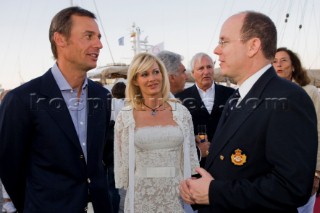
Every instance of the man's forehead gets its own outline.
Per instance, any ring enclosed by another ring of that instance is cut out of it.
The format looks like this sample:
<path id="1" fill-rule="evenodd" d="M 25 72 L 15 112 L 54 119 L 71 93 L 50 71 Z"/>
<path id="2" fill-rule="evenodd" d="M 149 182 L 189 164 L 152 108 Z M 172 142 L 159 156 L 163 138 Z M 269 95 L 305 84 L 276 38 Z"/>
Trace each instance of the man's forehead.
<path id="1" fill-rule="evenodd" d="M 197 60 L 196 59 L 195 65 L 197 66 L 201 66 L 203 64 L 212 64 L 212 60 L 207 56 L 204 56 L 202 57 Z"/>
<path id="2" fill-rule="evenodd" d="M 237 14 L 230 17 L 226 20 L 222 26 L 220 34 L 220 38 L 222 38 L 232 36 L 236 33 L 240 34 L 240 31 L 242 27 L 245 14 L 240 13 L 242 14 Z"/>
<path id="3" fill-rule="evenodd" d="M 185 67 L 181 62 L 178 68 L 178 72 L 184 72 L 185 71 Z"/>

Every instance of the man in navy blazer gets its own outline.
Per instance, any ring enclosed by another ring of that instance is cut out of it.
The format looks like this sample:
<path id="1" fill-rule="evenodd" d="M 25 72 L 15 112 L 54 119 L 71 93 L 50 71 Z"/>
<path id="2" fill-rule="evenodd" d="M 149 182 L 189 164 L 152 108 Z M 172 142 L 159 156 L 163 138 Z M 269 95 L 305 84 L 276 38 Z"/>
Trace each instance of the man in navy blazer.
<path id="1" fill-rule="evenodd" d="M 200 143 L 198 137 L 197 140 L 197 146 L 200 151 L 198 154 L 202 157 L 200 162 L 200 166 L 204 167 L 211 140 L 212 140 L 222 112 L 224 106 L 226 102 L 231 95 L 235 89 L 221 85 L 219 85 L 214 83 L 214 63 L 211 57 L 205 53 L 196 53 L 191 60 L 192 75 L 195 80 L 195 84 L 194 85 L 175 95 L 175 97 L 179 98 L 182 102 L 185 107 L 187 107 L 191 114 L 194 127 L 194 134 L 197 138 L 198 133 L 198 125 L 206 125 L 207 135 L 207 142 Z"/>
<path id="2" fill-rule="evenodd" d="M 95 213 L 113 212 L 108 194 L 108 187 L 106 175 L 104 169 L 103 154 L 111 154 L 112 150 L 104 151 L 111 109 L 109 91 L 92 81 L 86 78 L 87 71 L 96 67 L 96 63 L 102 46 L 100 39 L 101 35 L 93 13 L 78 7 L 70 7 L 61 11 L 53 18 L 50 28 L 49 36 L 53 53 L 57 63 L 42 76 L 28 82 L 9 92 L 2 103 L 0 111 L 0 173 L 2 181 L 18 211 L 22 213 L 71 212 L 86 212 L 88 202 L 92 202 Z"/>
<path id="3" fill-rule="evenodd" d="M 307 202 L 311 194 L 317 155 L 317 122 L 315 110 L 312 101 L 302 89 L 294 84 L 278 77 L 271 65 L 276 50 L 277 38 L 277 32 L 274 24 L 271 19 L 263 14 L 251 11 L 245 11 L 232 16 L 222 25 L 219 44 L 214 51 L 219 57 L 222 74 L 232 78 L 237 82 L 239 89 L 230 99 L 224 109 L 213 140 L 211 144 L 205 167 L 196 169 L 202 178 L 185 180 L 180 185 L 180 194 L 184 201 L 190 204 L 198 204 L 199 213 L 220 212 L 244 212 L 249 213 L 260 212 L 297 212 L 297 208 Z M 241 94 L 239 98 L 235 98 L 237 93 Z"/>

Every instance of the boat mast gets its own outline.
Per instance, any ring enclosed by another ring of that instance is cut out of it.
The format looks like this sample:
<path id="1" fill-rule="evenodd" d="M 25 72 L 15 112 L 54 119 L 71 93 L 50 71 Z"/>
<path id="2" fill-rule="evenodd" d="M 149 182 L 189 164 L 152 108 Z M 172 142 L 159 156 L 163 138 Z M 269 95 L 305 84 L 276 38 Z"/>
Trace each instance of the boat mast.
<path id="1" fill-rule="evenodd" d="M 136 27 L 135 23 L 133 23 L 131 33 L 131 41 L 133 45 L 132 46 L 132 50 L 134 51 L 134 55 L 135 55 L 141 52 L 148 52 L 152 46 L 153 45 L 148 45 L 148 41 L 147 38 L 149 37 L 145 37 L 145 39 L 143 40 L 140 39 L 141 33 L 141 31 L 139 27 Z"/>

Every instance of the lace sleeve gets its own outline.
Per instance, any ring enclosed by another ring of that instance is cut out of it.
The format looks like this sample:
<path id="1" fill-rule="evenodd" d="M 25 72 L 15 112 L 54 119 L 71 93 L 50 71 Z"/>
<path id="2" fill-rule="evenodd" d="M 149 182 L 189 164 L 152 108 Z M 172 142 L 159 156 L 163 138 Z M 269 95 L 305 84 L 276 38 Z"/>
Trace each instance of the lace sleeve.
<path id="1" fill-rule="evenodd" d="M 192 118 L 189 111 L 187 111 L 188 116 L 186 116 L 188 125 L 189 127 L 189 132 L 188 130 L 190 142 L 190 158 L 191 170 L 191 174 L 195 174 L 195 168 L 200 166 L 199 163 L 196 147 L 195 141 L 194 130 Z"/>
<path id="2" fill-rule="evenodd" d="M 128 128 L 130 127 L 124 125 L 125 121 L 125 114 L 121 112 L 118 115 L 115 123 L 114 138 L 114 166 L 115 180 L 115 184 L 116 188 L 123 188 L 127 189 L 128 185 L 128 140 L 129 142 L 128 135 Z"/>
<path id="3" fill-rule="evenodd" d="M 199 162 L 196 148 L 194 132 L 192 118 L 190 113 L 186 107 L 185 107 L 181 104 L 176 104 L 175 106 L 177 110 L 175 112 L 175 116 L 174 116 L 176 120 L 181 126 L 183 130 L 186 143 L 189 148 L 188 149 L 189 156 L 188 158 L 190 162 L 189 163 L 189 167 L 191 170 L 191 174 L 195 174 L 195 168 L 199 166 Z"/>

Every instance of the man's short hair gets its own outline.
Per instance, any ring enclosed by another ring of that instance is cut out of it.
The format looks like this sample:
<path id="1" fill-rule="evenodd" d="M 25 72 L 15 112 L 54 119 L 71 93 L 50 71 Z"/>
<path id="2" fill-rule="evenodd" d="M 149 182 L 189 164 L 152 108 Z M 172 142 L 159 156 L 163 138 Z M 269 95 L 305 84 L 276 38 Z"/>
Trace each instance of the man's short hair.
<path id="1" fill-rule="evenodd" d="M 164 64 L 167 70 L 168 74 L 173 74 L 177 75 L 180 64 L 183 59 L 184 58 L 180 55 L 176 53 L 168 51 L 162 51 L 158 53 L 157 56 Z"/>

